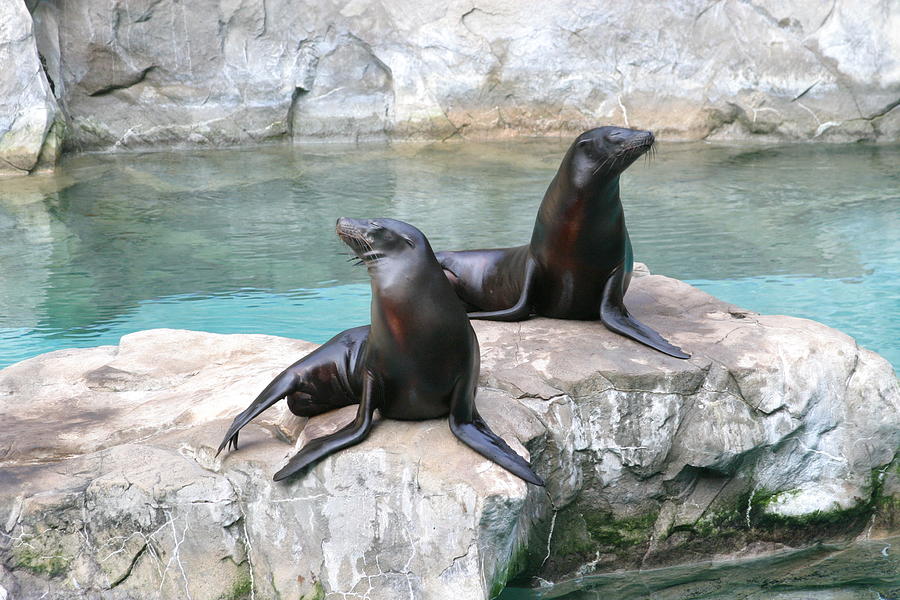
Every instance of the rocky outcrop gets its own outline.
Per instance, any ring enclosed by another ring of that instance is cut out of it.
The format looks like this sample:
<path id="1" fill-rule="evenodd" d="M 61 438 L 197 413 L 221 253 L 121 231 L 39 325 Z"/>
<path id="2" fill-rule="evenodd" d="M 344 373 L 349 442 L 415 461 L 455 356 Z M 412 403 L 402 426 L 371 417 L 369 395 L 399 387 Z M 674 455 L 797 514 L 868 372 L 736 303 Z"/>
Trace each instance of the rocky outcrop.
<path id="1" fill-rule="evenodd" d="M 900 22 L 900 5 L 891 0 L 780 3 L 769 0 L 712 0 L 657 4 L 610 3 L 574 9 L 569 2 L 547 2 L 528 10 L 508 1 L 429 3 L 402 0 L 338 3 L 285 0 L 125 0 L 72 2 L 31 0 L 38 45 L 70 123 L 69 146 L 76 148 L 131 148 L 180 145 L 232 145 L 278 139 L 449 138 L 463 136 L 570 133 L 609 122 L 649 128 L 668 139 L 897 140 L 900 128 L 900 41 L 895 33 Z M 31 63 L 15 63 L 17 80 L 28 80 L 36 71 Z"/>
<path id="2" fill-rule="evenodd" d="M 754 557 L 772 576 L 809 585 L 819 577 L 854 577 L 885 594 L 898 590 L 896 552 L 881 553 L 900 528 L 900 391 L 890 364 L 833 329 L 803 319 L 755 314 L 721 302 L 677 280 L 645 275 L 636 277 L 627 296 L 632 312 L 694 356 L 681 362 L 614 335 L 598 324 L 537 319 L 521 323 L 475 323 L 483 356 L 478 408 L 493 428 L 529 459 L 548 484 L 546 491 L 523 482 L 458 443 L 443 420 L 415 422 L 380 421 L 368 439 L 321 462 L 302 477 L 277 485 L 270 478 L 297 444 L 334 429 L 353 416 L 353 406 L 303 422 L 278 407 L 244 431 L 240 451 L 213 455 L 229 421 L 276 372 L 315 346 L 286 338 L 156 330 L 126 335 L 118 346 L 53 352 L 0 370 L 0 589 L 12 598 L 340 598 L 491 598 L 517 572 L 552 581 L 618 569 L 642 568 L 652 589 L 664 589 L 666 572 L 683 587 L 685 562 Z M 837 551 L 848 571 L 810 569 Z M 813 552 L 789 553 L 819 542 L 829 543 Z M 634 579 L 612 578 L 609 585 L 632 586 Z"/>
<path id="3" fill-rule="evenodd" d="M 0 8 L 0 63 L 3 67 L 0 71 L 0 176 L 22 174 L 52 167 L 57 160 L 64 131 L 64 121 L 42 67 L 42 59 L 37 50 L 31 17 L 23 0 L 7 0 Z"/>

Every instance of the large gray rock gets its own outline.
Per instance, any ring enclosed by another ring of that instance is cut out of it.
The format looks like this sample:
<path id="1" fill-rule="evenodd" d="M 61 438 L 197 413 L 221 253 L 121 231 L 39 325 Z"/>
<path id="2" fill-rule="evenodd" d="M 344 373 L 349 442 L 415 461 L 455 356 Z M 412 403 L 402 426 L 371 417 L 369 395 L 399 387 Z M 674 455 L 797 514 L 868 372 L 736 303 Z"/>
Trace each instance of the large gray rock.
<path id="1" fill-rule="evenodd" d="M 46 78 L 37 49 L 32 20 L 23 0 L 5 0 L 0 7 L 0 66 L 0 127 L 0 176 L 22 174 L 53 167 L 58 157 L 64 126 L 64 120 Z"/>
<path id="2" fill-rule="evenodd" d="M 674 3 L 605 3 L 588 7 L 555 0 L 526 9 L 511 1 L 428 3 L 411 0 L 332 2 L 281 0 L 87 0 L 80 2 L 32 1 L 40 48 L 71 125 L 70 145 L 81 149 L 252 143 L 279 138 L 430 138 L 571 132 L 606 123 L 646 127 L 669 139 L 897 140 L 900 132 L 900 4 L 892 0 L 809 0 L 795 4 L 764 0 L 702 0 Z M 15 63 L 28 77 L 35 71 Z"/>
<path id="3" fill-rule="evenodd" d="M 49 579 L 54 598 L 81 597 L 98 592 L 109 598 L 206 598 L 235 597 L 320 598 L 323 589 L 330 594 L 375 591 L 370 597 L 481 598 L 505 579 L 511 554 L 521 549 L 535 497 L 527 495 L 526 484 L 467 449 L 452 436 L 445 421 L 381 423 L 366 443 L 341 453 L 341 458 L 288 485 L 273 484 L 271 475 L 292 448 L 282 440 L 297 433 L 278 414 L 244 430 L 240 452 L 215 459 L 214 451 L 229 421 L 286 363 L 314 348 L 309 343 L 264 336 L 228 336 L 158 329 L 124 337 L 120 346 L 57 352 L 3 370 L 1 415 L 8 426 L 1 440 L 3 467 L 0 471 L 0 555 L 10 572 L 0 575 L 0 583 L 20 598 L 40 597 Z M 518 432 L 525 440 L 538 436 L 538 423 L 522 406 L 505 406 L 502 393 L 485 391 L 480 408 L 502 433 Z M 310 430 L 328 430 L 330 421 L 352 415 L 342 411 L 318 420 Z"/>
<path id="4" fill-rule="evenodd" d="M 155 330 L 124 336 L 119 346 L 53 352 L 0 370 L 0 589 L 14 598 L 344 598 L 490 598 L 517 571 L 553 580 L 617 569 L 675 566 L 701 559 L 771 556 L 777 564 L 786 551 L 824 541 L 835 544 L 897 536 L 900 482 L 900 390 L 890 365 L 845 335 L 809 320 L 753 314 L 723 303 L 677 280 L 647 275 L 636 277 L 628 294 L 631 310 L 694 355 L 689 361 L 675 360 L 606 331 L 600 324 L 536 319 L 522 323 L 476 323 L 484 364 L 477 401 L 484 418 L 547 479 L 547 491 L 527 485 L 455 440 L 444 420 L 418 422 L 381 421 L 367 440 L 322 461 L 305 475 L 280 485 L 270 478 L 297 445 L 341 426 L 355 412 L 352 406 L 303 422 L 279 407 L 244 430 L 240 451 L 213 456 L 229 420 L 282 368 L 315 346 L 275 337 Z M 856 577 L 881 568 L 878 543 L 842 553 Z M 900 588 L 900 582 L 880 572 L 865 580 L 885 593 Z M 816 563 L 823 554 L 791 555 L 791 573 Z M 652 586 L 663 589 L 662 570 Z"/>

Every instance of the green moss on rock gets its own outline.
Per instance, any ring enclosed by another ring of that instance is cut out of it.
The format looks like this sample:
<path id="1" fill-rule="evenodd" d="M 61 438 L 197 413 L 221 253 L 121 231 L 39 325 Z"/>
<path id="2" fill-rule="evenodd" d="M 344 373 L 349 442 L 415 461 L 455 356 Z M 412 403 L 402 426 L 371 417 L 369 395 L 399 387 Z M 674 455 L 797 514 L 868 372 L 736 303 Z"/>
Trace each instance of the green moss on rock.
<path id="1" fill-rule="evenodd" d="M 720 548 L 727 551 L 730 541 L 738 546 L 755 540 L 779 542 L 799 546 L 830 539 L 837 539 L 855 535 L 870 523 L 874 515 L 892 523 L 892 515 L 900 514 L 900 499 L 883 493 L 883 469 L 873 472 L 868 499 L 848 508 L 838 508 L 795 516 L 773 513 L 770 508 L 772 504 L 795 492 L 789 490 L 777 492 L 764 489 L 749 491 L 737 497 L 731 504 L 707 515 L 692 525 L 684 525 L 670 531 L 669 535 L 679 532 L 688 532 L 693 543 L 705 544 L 710 548 Z"/>
<path id="2" fill-rule="evenodd" d="M 611 511 L 587 509 L 575 502 L 558 512 L 551 542 L 551 555 L 546 561 L 546 539 L 536 545 L 529 568 L 534 572 L 544 571 L 549 574 L 572 573 L 588 563 L 599 569 L 620 565 L 630 565 L 639 561 L 644 554 L 651 538 L 658 515 L 656 510 L 618 519 Z"/>
<path id="3" fill-rule="evenodd" d="M 593 544 L 584 519 L 582 513 L 569 506 L 558 513 L 556 524 L 550 542 L 554 558 L 586 554 L 592 552 Z"/>
<path id="4" fill-rule="evenodd" d="M 499 569 L 491 585 L 489 598 L 493 598 L 500 594 L 509 581 L 513 580 L 516 575 L 525 570 L 528 564 L 529 554 L 527 547 L 521 546 L 515 550 L 506 565 Z"/>
<path id="5" fill-rule="evenodd" d="M 250 564 L 246 562 L 241 565 L 239 573 L 234 581 L 230 590 L 220 596 L 218 600 L 245 600 L 251 597 L 252 593 L 252 580 L 250 574 Z"/>
<path id="6" fill-rule="evenodd" d="M 807 514 L 794 516 L 777 514 L 767 510 L 771 504 L 794 492 L 790 490 L 779 492 L 769 492 L 759 491 L 748 499 L 750 506 L 750 522 L 754 528 L 788 528 L 801 529 L 817 532 L 837 533 L 863 527 L 879 509 L 890 508 L 894 501 L 894 497 L 884 494 L 884 480 L 886 469 L 890 467 L 872 470 L 869 488 L 868 499 L 849 508 L 836 508 L 832 510 L 818 510 Z"/>
<path id="7" fill-rule="evenodd" d="M 321 582 L 316 581 L 314 585 L 312 590 L 308 593 L 300 596 L 299 600 L 324 600 L 325 596 L 325 591 L 323 586 Z"/>
<path id="8" fill-rule="evenodd" d="M 61 575 L 67 571 L 73 558 L 59 553 L 59 549 L 53 548 L 43 544 L 41 548 L 29 545 L 29 540 L 22 540 L 21 544 L 15 547 L 13 551 L 13 563 L 15 567 L 24 569 L 38 575 L 44 575 L 50 577 Z"/>
<path id="9" fill-rule="evenodd" d="M 588 533 L 596 546 L 600 546 L 610 551 L 618 554 L 635 546 L 643 544 L 649 541 L 655 523 L 658 517 L 658 512 L 653 512 L 621 519 L 615 519 L 611 513 L 595 512 L 583 514 Z"/>

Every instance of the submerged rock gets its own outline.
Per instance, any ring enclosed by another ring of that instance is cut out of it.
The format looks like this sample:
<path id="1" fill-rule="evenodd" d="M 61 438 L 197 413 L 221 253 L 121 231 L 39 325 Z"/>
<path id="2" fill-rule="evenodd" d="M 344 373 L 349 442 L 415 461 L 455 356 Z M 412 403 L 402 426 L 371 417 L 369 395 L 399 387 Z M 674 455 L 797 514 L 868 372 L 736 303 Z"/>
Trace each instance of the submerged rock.
<path id="1" fill-rule="evenodd" d="M 298 444 L 338 427 L 355 413 L 352 406 L 303 422 L 279 406 L 244 430 L 239 451 L 213 457 L 228 423 L 274 375 L 315 345 L 277 337 L 155 330 L 126 335 L 118 346 L 52 352 L 0 370 L 0 593 L 13 598 L 337 598 L 355 594 L 372 598 L 489 598 L 517 573 L 554 580 L 630 568 L 675 567 L 698 561 L 774 556 L 823 541 L 839 545 L 858 538 L 872 540 L 898 534 L 900 471 L 895 457 L 900 441 L 900 391 L 890 364 L 841 333 L 808 320 L 755 314 L 724 303 L 681 282 L 659 276 L 636 276 L 627 298 L 633 314 L 694 355 L 688 362 L 667 357 L 590 323 L 539 319 L 513 324 L 475 322 L 483 357 L 478 407 L 490 426 L 533 463 L 548 489 L 529 486 L 455 440 L 444 419 L 421 422 L 380 421 L 366 441 L 326 459 L 302 476 L 278 485 L 270 479 Z M 858 572 L 872 568 L 871 546 L 861 546 Z M 885 592 L 894 585 L 879 572 L 866 584 Z"/>

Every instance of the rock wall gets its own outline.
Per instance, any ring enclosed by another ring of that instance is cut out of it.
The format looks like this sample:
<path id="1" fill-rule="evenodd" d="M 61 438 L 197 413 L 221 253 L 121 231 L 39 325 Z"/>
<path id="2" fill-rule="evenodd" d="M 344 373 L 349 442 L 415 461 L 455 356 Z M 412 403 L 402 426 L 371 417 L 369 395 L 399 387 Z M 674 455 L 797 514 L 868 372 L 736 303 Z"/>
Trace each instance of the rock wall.
<path id="1" fill-rule="evenodd" d="M 41 58 L 38 54 L 32 19 L 22 0 L 7 0 L 0 7 L 0 106 L 0 176 L 8 174 L 24 174 L 53 166 L 57 160 L 64 131 L 64 121 L 41 64 Z"/>
<path id="2" fill-rule="evenodd" d="M 694 355 L 688 362 L 667 357 L 591 323 L 537 319 L 518 324 L 475 322 L 483 356 L 477 403 L 485 421 L 530 461 L 548 484 L 546 490 L 529 486 L 456 441 L 444 420 L 417 422 L 380 421 L 366 441 L 326 459 L 301 476 L 277 485 L 270 478 L 297 445 L 342 426 L 355 412 L 352 406 L 305 421 L 284 413 L 284 403 L 244 430 L 239 451 L 213 455 L 230 419 L 281 369 L 315 346 L 305 342 L 262 336 L 155 330 L 123 336 L 119 346 L 57 351 L 0 370 L 0 592 L 18 600 L 187 598 L 205 600 L 254 598 L 488 600 L 517 572 L 551 581 L 630 568 L 649 574 L 644 590 L 668 590 L 666 599 L 694 598 L 713 589 L 718 576 L 687 578 L 697 567 L 686 563 L 759 557 L 767 582 L 780 590 L 858 585 L 892 598 L 900 591 L 900 554 L 883 549 L 900 542 L 900 388 L 889 364 L 839 332 L 808 320 L 748 313 L 675 280 L 647 275 L 634 278 L 627 299 L 636 316 Z M 609 585 L 636 587 L 635 575 Z M 760 584 L 744 572 L 746 586 Z M 863 544 L 842 552 L 853 539 Z"/>
<path id="3" fill-rule="evenodd" d="M 40 122 L 53 123 L 52 99 L 34 60 L 35 42 L 70 127 L 66 142 L 69 148 L 95 149 L 244 144 L 276 139 L 446 139 L 451 137 L 570 133 L 601 124 L 614 123 L 649 128 L 668 139 L 859 140 L 898 140 L 900 125 L 900 4 L 892 0 L 808 0 L 794 4 L 763 0 L 703 0 L 663 3 L 647 0 L 574 5 L 560 0 L 539 3 L 526 9 L 513 1 L 423 3 L 412 0 L 333 2 L 281 0 L 133 0 L 89 1 L 29 0 L 36 36 L 19 35 L 30 29 L 22 0 L 9 0 L 0 11 L 17 58 L 0 79 L 0 102 L 17 107 L 14 119 L 29 123 L 31 111 L 50 111 Z M 41 147 L 49 125 L 18 126 L 30 134 L 29 143 Z M 20 86 L 36 77 L 37 91 L 18 101 Z"/>

